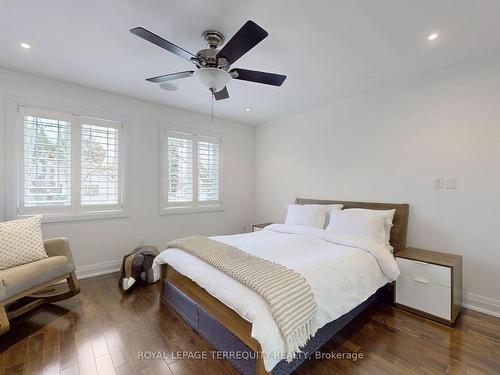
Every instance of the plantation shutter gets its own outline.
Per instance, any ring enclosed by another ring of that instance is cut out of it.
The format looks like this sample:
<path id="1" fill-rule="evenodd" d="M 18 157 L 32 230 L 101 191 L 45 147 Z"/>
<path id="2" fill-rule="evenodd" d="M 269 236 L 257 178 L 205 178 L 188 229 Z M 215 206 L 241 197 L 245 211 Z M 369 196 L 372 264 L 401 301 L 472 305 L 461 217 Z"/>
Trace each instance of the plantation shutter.
<path id="1" fill-rule="evenodd" d="M 71 207 L 71 123 L 63 114 L 53 113 L 44 113 L 40 112 L 24 115 L 23 133 L 24 157 L 22 164 L 20 203 L 19 210 L 41 207 L 47 208 L 54 207 Z"/>
<path id="2" fill-rule="evenodd" d="M 82 207 L 87 206 L 119 206 L 121 202 L 120 147 L 120 135 L 121 125 L 115 122 L 81 117 L 80 133 L 80 177 L 81 203 Z"/>
<path id="3" fill-rule="evenodd" d="M 220 139 L 211 135 L 201 135 L 188 131 L 163 129 L 161 136 L 162 170 L 162 185 L 161 208 L 164 213 L 207 211 L 221 209 L 221 166 Z"/>
<path id="4" fill-rule="evenodd" d="M 167 203 L 188 203 L 193 201 L 193 139 L 187 135 L 172 133 L 167 134 L 166 156 L 166 169 Z"/>
<path id="5" fill-rule="evenodd" d="M 214 202 L 219 201 L 219 144 L 217 140 L 198 140 L 198 202 Z"/>

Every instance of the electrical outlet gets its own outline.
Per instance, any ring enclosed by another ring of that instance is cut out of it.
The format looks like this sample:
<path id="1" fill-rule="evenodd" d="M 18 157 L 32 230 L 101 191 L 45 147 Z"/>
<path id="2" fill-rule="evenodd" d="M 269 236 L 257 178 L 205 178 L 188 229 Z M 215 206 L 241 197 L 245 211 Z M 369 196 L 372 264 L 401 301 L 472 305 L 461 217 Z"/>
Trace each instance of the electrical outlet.
<path id="1" fill-rule="evenodd" d="M 434 180 L 433 185 L 434 189 L 442 189 L 444 184 L 443 177 L 435 177 Z"/>
<path id="2" fill-rule="evenodd" d="M 454 177 L 452 178 L 447 178 L 446 185 L 446 189 L 456 189 L 456 178 Z"/>

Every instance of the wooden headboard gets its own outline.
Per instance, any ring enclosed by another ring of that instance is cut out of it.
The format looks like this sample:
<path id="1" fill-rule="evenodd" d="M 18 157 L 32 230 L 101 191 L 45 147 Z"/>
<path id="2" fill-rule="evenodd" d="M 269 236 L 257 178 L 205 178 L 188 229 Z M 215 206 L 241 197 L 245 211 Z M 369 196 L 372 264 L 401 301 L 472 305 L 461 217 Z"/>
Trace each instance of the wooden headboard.
<path id="1" fill-rule="evenodd" d="M 382 210 L 396 209 L 391 231 L 390 242 L 394 249 L 394 253 L 398 252 L 406 247 L 406 240 L 409 208 L 409 204 L 378 203 L 364 202 L 337 201 L 335 200 L 322 200 L 314 199 L 296 198 L 295 204 L 342 204 L 345 209 L 354 208 L 358 208 Z"/>

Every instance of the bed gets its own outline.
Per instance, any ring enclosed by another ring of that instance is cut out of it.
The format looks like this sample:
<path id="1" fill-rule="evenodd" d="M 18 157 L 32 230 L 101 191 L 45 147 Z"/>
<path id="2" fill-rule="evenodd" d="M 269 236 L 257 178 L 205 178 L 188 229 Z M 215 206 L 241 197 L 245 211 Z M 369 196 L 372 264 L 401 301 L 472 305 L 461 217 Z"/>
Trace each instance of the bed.
<path id="1" fill-rule="evenodd" d="M 304 275 L 310 283 L 318 302 L 318 330 L 313 338 L 302 348 L 303 353 L 290 362 L 281 357 L 282 343 L 265 304 L 258 295 L 201 260 L 177 249 L 172 249 L 161 254 L 161 301 L 171 308 L 208 341 L 242 374 L 289 374 L 376 299 L 384 286 L 391 281 L 383 272 L 384 265 L 392 255 L 380 256 L 367 249 L 347 243 L 333 242 L 318 231 L 276 225 L 257 233 L 215 237 L 217 240 L 243 249 L 261 257 L 285 259 L 289 264 L 283 264 Z M 409 205 L 400 204 L 334 201 L 296 198 L 296 204 L 343 204 L 345 208 L 360 208 L 380 210 L 396 209 L 390 235 L 390 243 L 395 253 L 405 247 Z"/>

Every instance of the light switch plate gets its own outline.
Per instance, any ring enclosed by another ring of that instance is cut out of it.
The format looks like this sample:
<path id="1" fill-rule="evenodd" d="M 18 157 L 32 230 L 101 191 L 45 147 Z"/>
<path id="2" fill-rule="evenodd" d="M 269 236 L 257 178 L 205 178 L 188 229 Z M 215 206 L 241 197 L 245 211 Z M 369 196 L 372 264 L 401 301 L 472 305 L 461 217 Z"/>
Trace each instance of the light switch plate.
<path id="1" fill-rule="evenodd" d="M 456 189 L 456 178 L 452 177 L 454 178 L 447 178 L 446 183 L 446 188 L 449 189 Z"/>
<path id="2" fill-rule="evenodd" d="M 434 189 L 442 189 L 444 184 L 444 182 L 443 177 L 435 177 L 434 179 L 434 183 L 433 185 Z"/>

